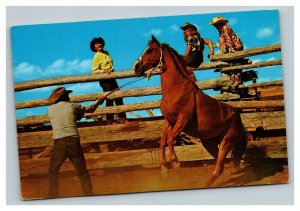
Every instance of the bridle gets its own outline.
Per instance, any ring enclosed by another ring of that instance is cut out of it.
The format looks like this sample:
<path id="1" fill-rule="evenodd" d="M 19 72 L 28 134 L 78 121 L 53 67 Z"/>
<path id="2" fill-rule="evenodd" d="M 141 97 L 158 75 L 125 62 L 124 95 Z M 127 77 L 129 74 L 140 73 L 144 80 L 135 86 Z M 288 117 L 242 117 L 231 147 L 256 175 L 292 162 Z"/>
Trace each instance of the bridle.
<path id="1" fill-rule="evenodd" d="M 149 80 L 151 76 L 151 74 L 154 70 L 159 69 L 161 74 L 162 73 L 165 71 L 165 66 L 163 56 L 163 51 L 162 46 L 159 46 L 161 55 L 160 54 L 160 59 L 158 64 L 156 64 L 158 65 L 149 69 L 145 70 L 143 65 L 142 58 L 145 53 L 149 48 L 151 46 L 148 46 L 144 51 L 142 55 L 137 59 L 137 62 L 139 62 L 141 66 L 143 72 L 147 74 L 146 75 L 147 80 Z"/>

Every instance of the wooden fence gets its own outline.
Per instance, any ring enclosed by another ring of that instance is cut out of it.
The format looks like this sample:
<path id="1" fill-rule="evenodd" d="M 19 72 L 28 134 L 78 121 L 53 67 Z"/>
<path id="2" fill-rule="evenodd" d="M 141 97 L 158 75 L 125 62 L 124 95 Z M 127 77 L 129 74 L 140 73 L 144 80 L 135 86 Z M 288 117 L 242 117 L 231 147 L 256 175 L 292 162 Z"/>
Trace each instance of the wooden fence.
<path id="1" fill-rule="evenodd" d="M 211 96 L 240 109 L 243 123 L 253 140 L 249 142 L 245 157 L 250 158 L 266 157 L 271 158 L 287 158 L 285 134 L 285 122 L 284 103 L 283 99 L 269 100 L 253 99 L 249 100 L 243 99 L 239 93 L 230 93 L 230 87 L 233 83 L 229 77 L 219 77 L 221 78 L 195 82 L 201 90 L 212 89 L 223 90 L 222 94 Z M 125 151 L 111 151 L 107 149 L 97 153 L 86 153 L 87 165 L 89 169 L 151 164 L 155 164 L 159 162 L 157 143 L 161 135 L 163 121 L 162 117 L 130 120 L 130 124 L 108 125 L 103 125 L 93 122 L 79 123 L 79 131 L 82 144 L 97 143 L 101 146 L 122 142 L 129 144 L 134 140 L 141 142 L 148 140 L 153 140 L 154 144 L 140 149 L 129 149 Z M 45 148 L 53 145 L 51 129 L 47 115 L 25 117 L 17 119 L 18 133 L 18 145 L 20 154 L 31 152 L 36 148 L 38 153 Z M 221 54 L 212 56 L 210 63 L 203 63 L 196 71 L 200 71 L 218 68 L 224 73 L 236 70 L 255 68 L 277 65 L 281 65 L 281 60 L 268 61 L 234 66 L 226 61 L 234 59 L 280 51 L 280 44 L 246 50 L 230 54 Z M 114 72 L 109 75 L 88 75 L 72 76 L 16 83 L 14 87 L 16 92 L 56 85 L 91 82 L 109 78 L 123 79 L 135 76 L 132 70 Z M 160 101 L 149 101 L 119 106 L 99 108 L 92 114 L 85 114 L 86 118 L 107 114 L 159 108 Z M 212 158 L 203 148 L 199 141 L 191 140 L 191 144 L 175 147 L 180 161 L 207 160 Z M 20 167 L 21 175 L 39 174 L 47 173 L 49 158 L 42 158 L 38 156 L 32 155 L 24 159 L 20 159 Z M 109 99 L 155 95 L 161 94 L 161 86 L 121 90 L 109 95 Z M 238 90 L 242 89 L 257 90 L 272 87 L 283 87 L 282 79 L 275 81 L 245 85 L 239 85 Z M 37 99 L 16 103 L 16 109 L 32 108 L 49 105 L 48 99 Z M 99 96 L 99 92 L 94 94 L 76 95 L 71 97 L 71 102 L 82 102 L 95 100 Z M 261 130 L 266 132 L 270 135 L 260 140 L 256 140 Z M 67 161 L 62 167 L 62 171 L 67 171 L 73 168 Z M 272 131 L 280 131 L 275 139 Z M 151 74 L 158 74 L 157 71 Z"/>

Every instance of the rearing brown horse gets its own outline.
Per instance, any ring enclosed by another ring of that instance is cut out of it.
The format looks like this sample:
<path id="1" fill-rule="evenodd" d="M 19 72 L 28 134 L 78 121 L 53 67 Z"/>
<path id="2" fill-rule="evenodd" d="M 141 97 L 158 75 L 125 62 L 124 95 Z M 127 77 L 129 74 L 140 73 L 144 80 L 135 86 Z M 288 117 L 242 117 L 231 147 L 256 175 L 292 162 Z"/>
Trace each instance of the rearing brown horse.
<path id="1" fill-rule="evenodd" d="M 216 100 L 203 93 L 191 79 L 186 70 L 181 56 L 174 50 L 165 44 L 160 44 L 153 35 L 152 39 L 149 43 L 147 48 L 135 64 L 134 69 L 135 73 L 142 76 L 149 69 L 159 68 L 161 73 L 162 100 L 160 105 L 161 111 L 165 118 L 163 131 L 160 146 L 160 160 L 162 177 L 167 175 L 168 169 L 166 168 L 165 149 L 167 142 L 171 162 L 174 169 L 180 167 L 173 145 L 175 138 L 182 132 L 186 133 L 200 139 L 205 149 L 213 156 L 216 161 L 216 165 L 214 171 L 206 183 L 207 187 L 211 186 L 214 182 L 223 172 L 225 160 L 231 150 L 235 168 L 238 168 L 247 145 L 247 139 L 243 125 L 238 111 L 234 108 L 226 104 Z"/>

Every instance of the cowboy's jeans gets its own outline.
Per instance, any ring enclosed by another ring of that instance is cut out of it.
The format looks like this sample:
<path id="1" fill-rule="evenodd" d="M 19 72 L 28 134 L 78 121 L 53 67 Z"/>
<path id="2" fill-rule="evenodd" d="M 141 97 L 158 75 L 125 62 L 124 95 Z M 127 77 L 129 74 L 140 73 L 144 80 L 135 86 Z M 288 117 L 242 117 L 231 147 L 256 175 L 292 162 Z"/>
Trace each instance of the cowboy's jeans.
<path id="1" fill-rule="evenodd" d="M 83 152 L 81 147 L 79 138 L 75 137 L 65 137 L 55 140 L 54 141 L 54 145 L 51 157 L 50 156 L 49 171 L 49 197 L 54 198 L 59 196 L 58 188 L 59 184 L 58 179 L 59 174 L 59 170 L 64 161 L 68 158 L 70 159 L 72 163 L 75 168 L 81 183 L 81 185 L 84 195 L 92 195 L 92 187 L 90 177 L 86 167 L 86 164 Z"/>

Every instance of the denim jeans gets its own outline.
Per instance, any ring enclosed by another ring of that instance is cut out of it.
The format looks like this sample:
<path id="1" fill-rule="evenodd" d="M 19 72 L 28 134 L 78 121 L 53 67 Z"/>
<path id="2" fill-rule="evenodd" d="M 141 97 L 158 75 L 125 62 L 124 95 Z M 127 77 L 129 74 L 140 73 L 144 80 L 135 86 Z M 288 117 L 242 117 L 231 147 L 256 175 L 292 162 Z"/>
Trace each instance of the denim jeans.
<path id="1" fill-rule="evenodd" d="M 83 152 L 81 147 L 79 137 L 66 137 L 54 140 L 54 145 L 52 153 L 50 158 L 49 169 L 49 198 L 55 198 L 59 196 L 58 188 L 59 186 L 58 178 L 59 174 L 59 170 L 64 161 L 68 158 L 70 159 L 72 163 L 75 168 L 81 183 L 81 185 L 84 195 L 92 195 L 92 187 L 90 177 L 86 167 L 86 164 Z"/>

